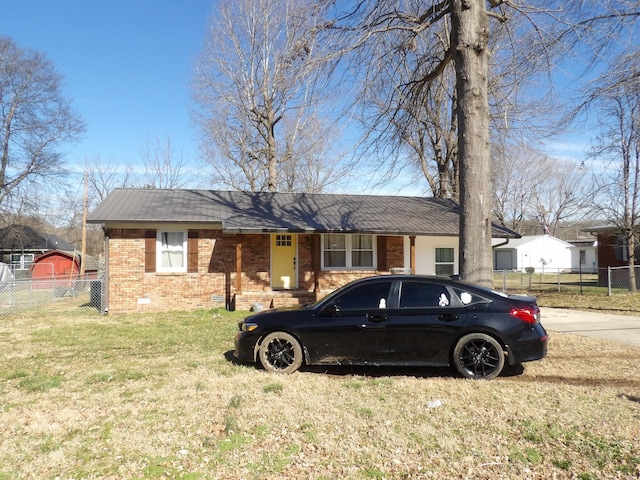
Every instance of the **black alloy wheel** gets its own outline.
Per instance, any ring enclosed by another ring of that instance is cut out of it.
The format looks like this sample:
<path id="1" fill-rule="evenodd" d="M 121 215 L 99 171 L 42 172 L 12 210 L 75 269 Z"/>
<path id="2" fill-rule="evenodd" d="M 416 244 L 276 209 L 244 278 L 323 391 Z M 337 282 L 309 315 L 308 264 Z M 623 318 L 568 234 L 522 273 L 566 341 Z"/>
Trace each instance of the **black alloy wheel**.
<path id="1" fill-rule="evenodd" d="M 265 370 L 275 373 L 283 373 L 288 374 L 297 371 L 302 364 L 303 358 L 301 345 L 293 336 L 285 332 L 274 332 L 269 334 L 263 339 L 259 349 L 258 355 L 261 363 Z"/>
<path id="2" fill-rule="evenodd" d="M 453 363 L 459 373 L 466 378 L 488 380 L 494 378 L 500 374 L 504 367 L 505 359 L 503 350 L 499 342 L 494 338 L 489 335 L 480 333 L 473 333 L 464 336 L 457 341 L 453 354 Z"/>

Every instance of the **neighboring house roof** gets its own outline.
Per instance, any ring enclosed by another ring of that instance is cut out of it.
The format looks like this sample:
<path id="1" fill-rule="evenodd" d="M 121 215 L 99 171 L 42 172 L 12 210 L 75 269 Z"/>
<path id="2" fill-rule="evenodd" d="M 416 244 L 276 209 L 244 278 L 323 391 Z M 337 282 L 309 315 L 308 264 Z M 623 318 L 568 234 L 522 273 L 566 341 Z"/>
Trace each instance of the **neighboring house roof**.
<path id="1" fill-rule="evenodd" d="M 598 246 L 598 242 L 594 239 L 584 240 L 580 239 L 582 240 L 572 240 L 568 242 L 575 247 L 596 247 Z"/>
<path id="2" fill-rule="evenodd" d="M 296 232 L 350 232 L 413 235 L 459 236 L 459 207 L 454 201 L 423 197 L 293 193 L 280 193 L 198 190 L 128 189 L 115 189 L 88 217 L 88 223 L 196 223 L 219 224 L 225 232 L 251 233 L 283 231 Z M 492 236 L 504 238 L 518 238 L 518 234 L 508 229 L 492 224 Z"/>
<path id="3" fill-rule="evenodd" d="M 523 236 L 517 239 L 510 240 L 507 244 L 503 244 L 493 247 L 497 250 L 513 249 L 517 249 L 531 243 L 536 242 L 542 239 L 546 239 L 553 242 L 566 246 L 568 248 L 572 247 L 571 244 L 555 237 L 548 235 L 532 235 L 530 236 Z"/>
<path id="4" fill-rule="evenodd" d="M 608 234 L 620 234 L 625 230 L 621 226 L 613 224 L 604 225 L 586 228 L 582 229 L 583 232 L 592 233 L 599 234 L 597 233 Z M 640 224 L 636 223 L 635 230 L 640 229 Z"/>
<path id="5" fill-rule="evenodd" d="M 55 249 L 68 250 L 73 250 L 73 245 L 56 236 L 47 234 L 43 234 L 28 226 L 16 225 L 11 225 L 0 230 L 0 251 L 9 252 L 43 252 Z"/>

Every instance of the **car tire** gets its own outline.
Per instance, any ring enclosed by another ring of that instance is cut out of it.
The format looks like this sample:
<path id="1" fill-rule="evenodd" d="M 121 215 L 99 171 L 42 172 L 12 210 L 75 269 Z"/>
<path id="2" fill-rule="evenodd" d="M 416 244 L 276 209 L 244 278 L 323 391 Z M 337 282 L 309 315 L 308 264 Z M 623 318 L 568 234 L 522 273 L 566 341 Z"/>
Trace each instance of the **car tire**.
<path id="1" fill-rule="evenodd" d="M 458 372 L 464 377 L 474 379 L 483 379 L 488 380 L 494 378 L 500 374 L 503 369 L 505 361 L 504 353 L 501 345 L 495 338 L 489 335 L 481 333 L 471 333 L 460 338 L 456 344 L 453 353 L 453 363 Z"/>
<path id="2" fill-rule="evenodd" d="M 266 371 L 277 373 L 289 374 L 298 370 L 302 364 L 303 359 L 302 348 L 300 344 L 295 337 L 285 332 L 274 332 L 267 335 L 262 341 L 259 348 L 258 355 L 260 362 Z"/>

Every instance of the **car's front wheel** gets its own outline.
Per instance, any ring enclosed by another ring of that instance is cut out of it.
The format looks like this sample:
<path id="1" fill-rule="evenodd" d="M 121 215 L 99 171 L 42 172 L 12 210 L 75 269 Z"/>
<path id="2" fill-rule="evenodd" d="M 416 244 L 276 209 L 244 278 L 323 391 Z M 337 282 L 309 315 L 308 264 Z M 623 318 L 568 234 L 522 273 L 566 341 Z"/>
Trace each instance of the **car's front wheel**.
<path id="1" fill-rule="evenodd" d="M 464 336 L 458 340 L 454 349 L 453 356 L 453 362 L 455 367 L 460 374 L 467 378 L 489 380 L 499 375 L 503 369 L 505 360 L 503 350 L 499 342 L 494 338 L 489 335 L 480 333 L 473 333 Z"/>
<path id="2" fill-rule="evenodd" d="M 274 332 L 267 335 L 263 340 L 259 348 L 258 354 L 260 362 L 265 369 L 270 372 L 287 374 L 295 372 L 302 364 L 303 358 L 302 349 L 300 344 L 295 337 L 285 332 Z"/>

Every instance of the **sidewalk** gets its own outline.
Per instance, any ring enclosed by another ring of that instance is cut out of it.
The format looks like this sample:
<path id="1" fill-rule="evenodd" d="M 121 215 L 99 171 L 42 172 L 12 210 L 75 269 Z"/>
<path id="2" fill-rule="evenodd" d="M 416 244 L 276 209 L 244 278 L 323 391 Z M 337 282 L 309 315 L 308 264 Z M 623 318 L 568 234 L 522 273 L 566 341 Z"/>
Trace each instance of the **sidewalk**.
<path id="1" fill-rule="evenodd" d="M 634 317 L 605 313 L 564 309 L 541 307 L 541 322 L 545 329 L 562 333 L 569 333 L 611 340 L 626 344 L 640 346 L 640 314 Z"/>

